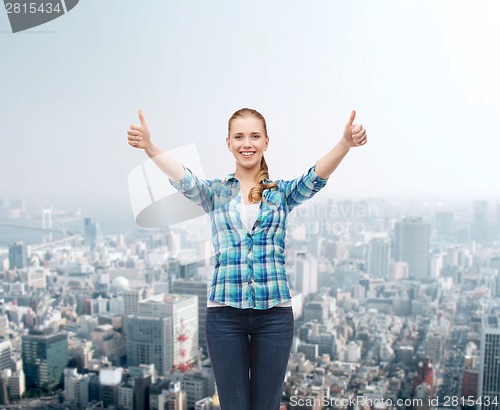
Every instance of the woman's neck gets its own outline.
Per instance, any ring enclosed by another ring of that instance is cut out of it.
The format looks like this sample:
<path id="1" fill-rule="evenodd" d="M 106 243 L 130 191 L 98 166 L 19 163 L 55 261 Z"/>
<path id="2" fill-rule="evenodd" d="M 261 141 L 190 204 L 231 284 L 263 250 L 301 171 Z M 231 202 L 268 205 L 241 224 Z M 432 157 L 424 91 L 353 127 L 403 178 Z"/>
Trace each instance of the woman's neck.
<path id="1" fill-rule="evenodd" d="M 254 185 L 258 174 L 260 172 L 260 168 L 255 167 L 250 169 L 242 167 L 237 165 L 234 175 L 235 178 L 238 179 L 241 184 L 249 184 Z"/>

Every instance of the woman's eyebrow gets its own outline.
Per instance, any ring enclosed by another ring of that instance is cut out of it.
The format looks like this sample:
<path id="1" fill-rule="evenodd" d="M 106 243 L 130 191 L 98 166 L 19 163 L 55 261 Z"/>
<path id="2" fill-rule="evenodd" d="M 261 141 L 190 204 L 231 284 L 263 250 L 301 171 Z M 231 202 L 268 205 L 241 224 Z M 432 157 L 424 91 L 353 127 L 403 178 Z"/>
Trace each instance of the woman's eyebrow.
<path id="1" fill-rule="evenodd" d="M 252 135 L 261 135 L 261 133 L 256 131 L 249 133 Z M 234 133 L 233 136 L 245 135 L 243 134 L 245 133 L 240 132 L 238 133 Z"/>

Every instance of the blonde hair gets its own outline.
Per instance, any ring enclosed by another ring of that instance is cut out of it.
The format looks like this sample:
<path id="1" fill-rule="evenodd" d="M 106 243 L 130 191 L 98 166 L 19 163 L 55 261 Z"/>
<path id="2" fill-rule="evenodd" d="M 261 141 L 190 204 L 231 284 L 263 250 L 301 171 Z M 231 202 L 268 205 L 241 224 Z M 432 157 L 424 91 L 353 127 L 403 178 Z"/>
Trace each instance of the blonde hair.
<path id="1" fill-rule="evenodd" d="M 277 184 L 275 182 L 263 183 L 263 180 L 269 179 L 268 165 L 265 160 L 264 156 L 261 157 L 260 170 L 256 177 L 256 186 L 251 188 L 248 197 L 250 203 L 257 203 L 261 200 L 267 203 L 269 203 L 263 199 L 262 194 L 264 189 L 272 189 L 277 188 Z M 262 114 L 254 109 L 247 108 L 243 108 L 236 111 L 230 118 L 228 122 L 228 135 L 230 135 L 231 122 L 238 117 L 244 118 L 252 116 L 262 121 L 265 135 L 268 138 L 266 122 Z"/>

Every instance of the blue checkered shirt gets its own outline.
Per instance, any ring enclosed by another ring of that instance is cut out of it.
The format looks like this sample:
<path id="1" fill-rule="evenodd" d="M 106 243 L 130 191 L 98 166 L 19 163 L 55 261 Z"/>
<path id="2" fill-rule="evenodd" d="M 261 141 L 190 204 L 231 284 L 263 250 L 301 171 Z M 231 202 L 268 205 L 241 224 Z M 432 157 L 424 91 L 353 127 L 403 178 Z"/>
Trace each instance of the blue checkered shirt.
<path id="1" fill-rule="evenodd" d="M 241 201 L 239 181 L 234 177 L 234 173 L 229 174 L 224 180 L 218 179 L 208 180 L 200 179 L 184 165 L 185 172 L 183 178 L 178 181 L 168 180 L 174 187 L 187 198 L 204 209 L 210 215 L 215 256 L 214 274 L 208 294 L 209 300 L 217 301 L 236 308 L 267 309 L 291 299 L 285 269 L 285 240 L 287 216 L 297 206 L 313 196 L 326 185 L 328 178 L 324 179 L 315 174 L 315 164 L 300 177 L 292 180 L 276 180 L 277 188 L 263 190 L 264 201 L 260 201 L 258 217 L 250 232 L 243 224 L 239 213 Z"/>

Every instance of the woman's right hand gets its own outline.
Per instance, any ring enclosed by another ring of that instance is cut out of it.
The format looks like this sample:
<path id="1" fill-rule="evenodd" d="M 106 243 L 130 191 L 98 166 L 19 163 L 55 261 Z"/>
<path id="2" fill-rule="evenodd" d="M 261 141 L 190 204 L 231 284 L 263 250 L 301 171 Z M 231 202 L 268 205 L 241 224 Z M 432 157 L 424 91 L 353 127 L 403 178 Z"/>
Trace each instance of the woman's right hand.
<path id="1" fill-rule="evenodd" d="M 138 113 L 141 125 L 132 124 L 127 132 L 128 136 L 128 143 L 133 147 L 137 148 L 146 149 L 151 144 L 150 137 L 150 132 L 147 124 L 145 120 L 141 109 Z"/>

